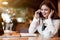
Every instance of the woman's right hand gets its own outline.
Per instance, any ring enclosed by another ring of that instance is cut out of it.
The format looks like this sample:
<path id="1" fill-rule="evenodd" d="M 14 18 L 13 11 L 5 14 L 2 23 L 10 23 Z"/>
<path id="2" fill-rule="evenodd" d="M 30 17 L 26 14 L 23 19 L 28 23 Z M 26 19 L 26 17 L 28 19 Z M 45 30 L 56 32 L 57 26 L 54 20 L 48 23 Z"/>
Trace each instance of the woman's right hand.
<path id="1" fill-rule="evenodd" d="M 36 12 L 35 10 L 35 16 L 33 16 L 37 19 L 39 19 L 40 18 L 39 13 L 40 13 L 40 9 L 39 8 Z"/>

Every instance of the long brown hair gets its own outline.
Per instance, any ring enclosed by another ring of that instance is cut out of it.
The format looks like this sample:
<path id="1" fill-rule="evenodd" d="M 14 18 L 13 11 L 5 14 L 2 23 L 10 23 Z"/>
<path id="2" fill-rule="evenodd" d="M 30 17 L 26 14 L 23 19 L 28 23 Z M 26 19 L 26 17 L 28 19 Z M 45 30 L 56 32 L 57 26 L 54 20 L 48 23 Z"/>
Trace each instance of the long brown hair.
<path id="1" fill-rule="evenodd" d="M 47 0 L 46 0 L 42 2 L 39 7 L 41 10 L 41 6 L 44 5 L 48 6 L 50 9 L 51 11 L 51 9 L 54 10 L 54 13 L 51 18 L 54 19 L 58 19 L 59 17 L 58 18 L 58 13 L 55 6 L 54 5 L 51 1 Z"/>

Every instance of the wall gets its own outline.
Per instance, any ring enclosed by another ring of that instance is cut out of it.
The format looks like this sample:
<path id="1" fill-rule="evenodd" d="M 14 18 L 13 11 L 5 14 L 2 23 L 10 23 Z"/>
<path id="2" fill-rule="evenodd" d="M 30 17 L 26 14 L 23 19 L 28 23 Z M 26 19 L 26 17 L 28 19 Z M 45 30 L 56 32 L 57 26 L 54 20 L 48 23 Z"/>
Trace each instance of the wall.
<path id="1" fill-rule="evenodd" d="M 58 16 L 60 17 L 60 0 L 58 3 L 58 14 L 59 12 Z"/>

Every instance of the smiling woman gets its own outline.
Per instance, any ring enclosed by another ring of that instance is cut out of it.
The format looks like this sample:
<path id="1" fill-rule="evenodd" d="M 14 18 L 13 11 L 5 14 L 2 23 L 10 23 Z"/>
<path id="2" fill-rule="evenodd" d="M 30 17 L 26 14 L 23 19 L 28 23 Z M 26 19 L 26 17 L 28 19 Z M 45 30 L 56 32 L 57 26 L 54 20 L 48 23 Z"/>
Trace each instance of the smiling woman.
<path id="1" fill-rule="evenodd" d="M 50 38 L 51 37 L 55 37 L 56 33 L 57 34 L 60 22 L 58 15 L 56 11 L 56 9 L 54 5 L 51 1 L 45 1 L 47 0 L 43 1 L 40 5 L 38 10 L 36 11 L 35 12 L 34 18 L 30 25 L 29 30 L 28 29 L 29 33 L 33 33 L 37 31 L 36 30 L 40 33 L 39 34 L 43 36 L 44 37 Z M 42 15 L 42 16 L 41 17 L 41 15 Z"/>

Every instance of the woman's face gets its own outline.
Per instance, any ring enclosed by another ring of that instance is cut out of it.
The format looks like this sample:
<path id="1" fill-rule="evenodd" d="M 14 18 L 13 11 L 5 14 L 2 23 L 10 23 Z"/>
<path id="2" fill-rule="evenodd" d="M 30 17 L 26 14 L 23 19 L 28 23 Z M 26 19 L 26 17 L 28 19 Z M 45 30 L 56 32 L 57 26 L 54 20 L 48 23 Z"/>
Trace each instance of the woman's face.
<path id="1" fill-rule="evenodd" d="M 48 17 L 50 13 L 50 8 L 48 6 L 44 5 L 42 5 L 41 8 L 41 12 L 44 18 L 48 18 Z"/>

